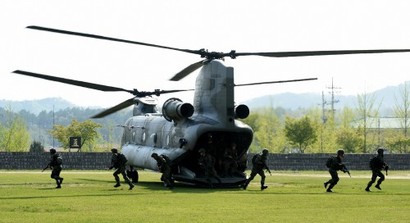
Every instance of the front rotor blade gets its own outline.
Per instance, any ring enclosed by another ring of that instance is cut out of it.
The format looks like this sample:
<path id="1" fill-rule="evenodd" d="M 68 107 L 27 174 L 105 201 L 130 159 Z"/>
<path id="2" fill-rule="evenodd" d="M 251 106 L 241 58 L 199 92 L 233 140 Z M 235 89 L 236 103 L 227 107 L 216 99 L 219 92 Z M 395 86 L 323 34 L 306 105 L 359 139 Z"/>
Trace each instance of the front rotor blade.
<path id="1" fill-rule="evenodd" d="M 131 98 L 121 103 L 102 112 L 92 117 L 93 118 L 101 118 L 113 113 L 117 112 L 118 111 L 128 107 L 134 104 L 134 98 Z"/>
<path id="2" fill-rule="evenodd" d="M 170 79 L 172 81 L 178 81 L 182 79 L 199 68 L 202 67 L 207 60 L 202 60 L 200 61 L 190 65 L 179 72 Z"/>
<path id="3" fill-rule="evenodd" d="M 133 91 L 127 90 L 126 89 L 109 86 L 92 83 L 81 81 L 70 79 L 63 78 L 52 76 L 36 73 L 25 71 L 20 70 L 16 70 L 12 72 L 14 73 L 39 78 L 63 83 L 88 88 L 94 89 L 102 91 L 123 91 L 131 93 L 133 93 Z"/>
<path id="4" fill-rule="evenodd" d="M 201 55 L 200 51 L 185 49 L 181 49 L 177 48 L 158 45 L 154 44 L 146 43 L 135 41 L 128 40 L 97 35 L 85 33 L 69 31 L 51 28 L 36 26 L 27 26 L 26 28 L 32 29 L 57 33 L 71 35 L 80 36 L 84 37 L 100 39 L 112 41 L 127 43 L 132 44 L 142 45 L 152 47 L 167 49 L 190 53 Z"/>
<path id="5" fill-rule="evenodd" d="M 358 54 L 366 54 L 387 53 L 395 53 L 410 52 L 410 49 L 379 49 L 377 50 L 345 50 L 323 51 L 301 51 L 279 52 L 265 52 L 235 53 L 234 56 L 255 56 L 276 57 L 293 57 L 314 56 L 339 55 Z"/>
<path id="6" fill-rule="evenodd" d="M 268 84 L 283 83 L 294 82 L 307 81 L 316 80 L 319 78 L 307 78 L 303 79 L 299 79 L 285 80 L 278 81 L 262 82 L 251 83 L 243 84 L 238 84 L 234 86 L 246 86 L 257 85 Z"/>

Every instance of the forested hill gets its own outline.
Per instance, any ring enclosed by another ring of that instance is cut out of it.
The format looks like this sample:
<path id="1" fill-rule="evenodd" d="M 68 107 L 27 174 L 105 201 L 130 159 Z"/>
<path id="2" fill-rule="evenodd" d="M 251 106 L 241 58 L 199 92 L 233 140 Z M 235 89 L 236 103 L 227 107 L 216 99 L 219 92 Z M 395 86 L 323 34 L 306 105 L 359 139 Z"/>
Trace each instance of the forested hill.
<path id="1" fill-rule="evenodd" d="M 61 98 L 44 98 L 46 99 L 32 100 L 16 101 L 4 100 L 0 100 L 0 107 L 14 112 L 18 112 L 22 110 L 25 110 L 33 114 L 37 115 L 41 112 L 44 111 L 48 112 L 49 111 L 56 111 L 63 110 L 63 109 L 76 107 L 76 105 L 68 101 Z"/>
<path id="2" fill-rule="evenodd" d="M 292 110 L 298 109 L 321 108 L 323 101 L 326 109 L 330 109 L 330 105 L 332 100 L 331 94 L 327 90 L 324 94 L 322 99 L 322 94 L 314 93 L 305 93 L 301 94 L 289 93 L 285 93 L 274 95 L 267 95 L 243 102 L 251 108 L 271 107 L 275 108 L 279 107 Z M 372 92 L 367 92 L 368 98 L 370 102 L 374 103 L 376 109 L 380 105 L 379 110 L 382 116 L 391 116 L 393 108 L 397 106 L 397 103 L 403 103 L 404 93 L 403 95 L 404 84 L 396 86 L 391 86 Z M 340 95 L 336 93 L 334 96 L 334 109 L 340 109 L 345 107 L 356 108 L 358 105 L 358 95 Z M 410 89 L 406 90 L 410 92 Z"/>
<path id="3" fill-rule="evenodd" d="M 291 93 L 285 93 L 273 95 L 268 95 L 252 99 L 241 103 L 248 105 L 252 109 L 264 107 L 279 107 L 292 110 L 299 109 L 320 108 L 324 101 L 326 106 L 330 106 L 332 99 L 328 89 L 324 94 L 324 99 L 320 93 L 303 93 L 299 94 Z M 22 110 L 25 110 L 33 114 L 37 115 L 41 112 L 57 111 L 69 108 L 86 109 L 91 109 L 91 108 L 81 108 L 70 102 L 61 98 L 47 98 L 39 100 L 16 101 L 0 100 L 0 107 L 17 113 Z M 403 84 L 396 86 L 390 86 L 374 92 L 367 92 L 369 96 L 374 98 L 374 102 L 376 105 L 380 105 L 380 111 L 383 113 L 389 113 L 397 104 L 403 96 Z M 358 95 L 343 95 L 336 93 L 334 95 L 334 104 L 336 110 L 344 107 L 356 108 L 357 106 Z M 101 110 L 101 108 L 92 108 L 94 110 Z"/>
<path id="4" fill-rule="evenodd" d="M 5 107 L 0 107 L 0 126 L 7 126 L 15 117 L 19 117 L 23 120 L 30 135 L 33 141 L 41 142 L 45 146 L 54 145 L 54 141 L 49 132 L 53 127 L 55 125 L 60 125 L 67 126 L 74 120 L 82 122 L 97 114 L 104 109 L 97 109 L 76 107 L 72 104 L 61 99 L 42 99 L 44 100 L 35 101 L 19 102 L 15 104 L 7 101 Z M 107 143 L 116 143 L 120 142 L 122 132 L 122 128 L 116 126 L 124 124 L 127 119 L 132 116 L 132 107 L 128 108 L 99 119 L 93 119 L 93 121 L 102 125 L 102 127 L 98 130 L 101 135 L 103 140 Z M 17 110 L 17 104 L 21 104 L 22 105 L 21 110 Z"/>

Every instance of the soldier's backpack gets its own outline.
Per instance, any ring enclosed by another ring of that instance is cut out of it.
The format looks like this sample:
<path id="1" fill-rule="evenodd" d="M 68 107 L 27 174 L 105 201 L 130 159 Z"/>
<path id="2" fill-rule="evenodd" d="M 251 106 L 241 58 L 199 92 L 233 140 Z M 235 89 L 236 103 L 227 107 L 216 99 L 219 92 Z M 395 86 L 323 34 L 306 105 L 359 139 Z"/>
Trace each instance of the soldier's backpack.
<path id="1" fill-rule="evenodd" d="M 372 157 L 369 162 L 369 166 L 371 170 L 372 169 L 376 168 L 377 159 L 376 155 L 375 157 Z"/>
<path id="2" fill-rule="evenodd" d="M 62 159 L 61 155 L 58 155 L 56 161 L 56 162 L 58 165 L 62 165 Z"/>
<path id="3" fill-rule="evenodd" d="M 159 155 L 166 161 L 167 165 L 171 166 L 171 161 L 169 157 L 163 154 Z"/>
<path id="4" fill-rule="evenodd" d="M 120 153 L 118 156 L 119 164 L 121 165 L 125 165 L 126 164 L 128 160 L 126 159 L 125 155 L 124 155 Z"/>
<path id="5" fill-rule="evenodd" d="M 255 165 L 255 164 L 259 158 L 260 156 L 260 154 L 255 154 L 252 158 L 252 164 Z"/>
<path id="6" fill-rule="evenodd" d="M 332 164 L 334 157 L 329 157 L 326 161 L 325 165 L 328 169 L 329 168 L 333 165 Z"/>

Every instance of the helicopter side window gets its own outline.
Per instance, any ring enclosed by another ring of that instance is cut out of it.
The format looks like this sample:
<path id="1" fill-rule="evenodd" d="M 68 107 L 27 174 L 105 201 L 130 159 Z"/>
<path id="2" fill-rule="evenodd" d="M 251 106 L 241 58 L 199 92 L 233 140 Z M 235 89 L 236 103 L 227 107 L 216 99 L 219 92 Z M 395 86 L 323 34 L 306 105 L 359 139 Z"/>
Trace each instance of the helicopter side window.
<path id="1" fill-rule="evenodd" d="M 144 131 L 142 134 L 142 139 L 141 137 L 142 143 L 145 142 L 146 138 L 146 135 Z"/>
<path id="2" fill-rule="evenodd" d="M 170 140 L 170 136 L 168 134 L 166 137 L 166 146 L 169 147 Z"/>
<path id="3" fill-rule="evenodd" d="M 152 134 L 150 137 L 152 140 L 154 148 L 155 147 L 157 143 L 157 138 L 158 138 L 156 133 Z"/>

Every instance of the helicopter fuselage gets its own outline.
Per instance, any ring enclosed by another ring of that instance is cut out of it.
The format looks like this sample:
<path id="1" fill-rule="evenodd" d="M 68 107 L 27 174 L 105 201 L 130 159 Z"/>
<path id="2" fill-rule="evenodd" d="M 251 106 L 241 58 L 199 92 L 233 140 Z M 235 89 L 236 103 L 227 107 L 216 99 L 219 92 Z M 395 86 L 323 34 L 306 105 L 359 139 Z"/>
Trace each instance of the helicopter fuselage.
<path id="1" fill-rule="evenodd" d="M 130 166 L 154 170 L 158 170 L 155 159 L 151 158 L 151 153 L 163 154 L 169 157 L 172 162 L 173 175 L 176 180 L 197 184 L 203 184 L 207 182 L 201 169 L 198 164 L 198 149 L 203 148 L 216 159 L 215 168 L 224 185 L 240 185 L 246 178 L 244 172 L 246 168 L 246 157 L 248 149 L 252 141 L 253 133 L 252 129 L 236 118 L 240 117 L 244 118 L 249 112 L 248 108 L 243 105 L 235 107 L 234 100 L 233 68 L 225 66 L 218 61 L 211 61 L 203 67 L 197 78 L 193 106 L 173 97 L 165 102 L 162 108 L 162 113 L 156 112 L 136 115 L 127 120 L 124 126 L 124 132 L 122 140 L 122 151 L 126 156 Z M 232 162 L 232 159 L 227 161 L 227 153 L 232 153 L 231 148 L 234 143 L 236 147 L 234 153 L 229 156 L 233 158 L 236 166 L 234 170 L 227 172 L 225 162 Z"/>

